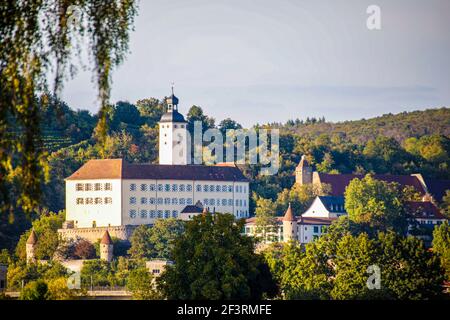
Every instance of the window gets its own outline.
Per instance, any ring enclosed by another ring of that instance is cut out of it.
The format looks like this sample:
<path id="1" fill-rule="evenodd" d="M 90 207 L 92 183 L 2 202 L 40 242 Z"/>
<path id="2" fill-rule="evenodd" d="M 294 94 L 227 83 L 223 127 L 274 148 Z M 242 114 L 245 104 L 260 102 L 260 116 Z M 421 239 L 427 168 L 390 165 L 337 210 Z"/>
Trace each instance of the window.
<path id="1" fill-rule="evenodd" d="M 220 192 L 221 190 L 221 189 L 220 185 L 217 185 L 216 188 L 216 192 Z"/>
<path id="2" fill-rule="evenodd" d="M 236 193 L 240 191 L 239 190 L 238 186 L 235 186 L 235 191 Z"/>
<path id="3" fill-rule="evenodd" d="M 85 191 L 92 191 L 92 184 L 90 183 L 86 183 L 85 186 Z"/>
<path id="4" fill-rule="evenodd" d="M 112 184 L 110 183 L 105 183 L 104 189 L 107 191 L 112 191 Z"/>
<path id="5" fill-rule="evenodd" d="M 102 198 L 98 197 L 96 197 L 95 200 L 95 204 L 102 204 Z"/>
<path id="6" fill-rule="evenodd" d="M 136 197 L 130 197 L 129 199 L 129 203 L 132 204 L 136 204 Z"/>
<path id="7" fill-rule="evenodd" d="M 132 183 L 131 185 L 130 183 L 130 191 L 136 191 L 136 184 Z"/>
<path id="8" fill-rule="evenodd" d="M 156 184 L 150 184 L 149 187 L 149 191 L 155 191 L 156 190 L 155 185 Z"/>
<path id="9" fill-rule="evenodd" d="M 164 213 L 164 218 L 168 219 L 170 216 L 170 210 L 165 210 Z"/>
<path id="10" fill-rule="evenodd" d="M 186 191 L 185 190 L 185 185 L 183 184 L 182 183 L 179 187 L 179 191 L 182 192 Z"/>
<path id="11" fill-rule="evenodd" d="M 224 185 L 222 187 L 222 192 L 226 192 L 227 191 L 227 187 L 228 186 Z"/>
<path id="12" fill-rule="evenodd" d="M 147 198 L 143 197 L 142 196 L 140 202 L 142 205 L 146 205 L 147 203 Z"/>
<path id="13" fill-rule="evenodd" d="M 191 192 L 192 190 L 192 185 L 186 185 L 186 191 Z"/>
<path id="14" fill-rule="evenodd" d="M 84 199 L 82 198 L 77 198 L 76 200 L 76 204 L 79 205 L 85 204 L 84 203 Z"/>
<path id="15" fill-rule="evenodd" d="M 188 205 L 192 205 L 192 201 L 193 203 L 192 198 L 187 198 L 186 201 L 187 206 Z"/>
<path id="16" fill-rule="evenodd" d="M 243 203 L 244 204 L 242 205 L 247 206 L 247 202 L 244 198 Z"/>
<path id="17" fill-rule="evenodd" d="M 228 186 L 228 192 L 233 192 L 233 188 L 230 184 L 230 186 Z"/>
<path id="18" fill-rule="evenodd" d="M 220 202 L 221 204 L 219 197 L 216 201 L 217 206 L 220 206 Z"/>
<path id="19" fill-rule="evenodd" d="M 179 201 L 180 206 L 181 205 L 185 205 L 185 198 L 180 198 Z"/>
<path id="20" fill-rule="evenodd" d="M 95 183 L 94 186 L 94 190 L 97 191 L 101 191 L 102 189 L 102 184 L 100 183 Z"/>
<path id="21" fill-rule="evenodd" d="M 155 198 L 151 197 L 153 198 L 149 198 L 149 204 L 154 205 L 155 203 Z"/>
<path id="22" fill-rule="evenodd" d="M 233 204 L 233 200 L 232 199 L 228 199 L 228 206 L 232 206 Z"/>
<path id="23" fill-rule="evenodd" d="M 202 190 L 201 185 L 197 185 L 196 187 L 196 191 L 198 192 L 202 192 L 200 191 Z"/>
<path id="24" fill-rule="evenodd" d="M 105 197 L 104 199 L 104 203 L 107 204 L 112 204 L 112 198 L 110 197 Z"/>
<path id="25" fill-rule="evenodd" d="M 172 205 L 177 205 L 178 203 L 178 199 L 176 198 L 172 198 Z"/>
<path id="26" fill-rule="evenodd" d="M 227 200 L 226 199 L 222 199 L 222 206 L 226 206 L 227 204 Z"/>
<path id="27" fill-rule="evenodd" d="M 158 198 L 157 201 L 158 206 L 159 205 L 163 204 L 163 198 Z"/>
<path id="28" fill-rule="evenodd" d="M 164 203 L 165 205 L 169 205 L 170 203 L 170 198 L 164 198 Z"/>
<path id="29" fill-rule="evenodd" d="M 140 190 L 143 191 L 147 191 L 147 184 L 141 184 L 140 186 Z"/>
<path id="30" fill-rule="evenodd" d="M 210 205 L 214 206 L 215 204 L 215 199 L 209 199 L 209 201 Z"/>
<path id="31" fill-rule="evenodd" d="M 77 183 L 76 186 L 76 191 L 83 191 L 84 190 L 83 185 L 82 183 Z"/>
<path id="32" fill-rule="evenodd" d="M 167 193 L 168 192 L 170 191 L 170 185 L 169 184 L 165 184 L 164 189 Z"/>
<path id="33" fill-rule="evenodd" d="M 239 202 L 237 198 L 235 201 L 235 206 L 238 206 L 239 204 Z"/>
<path id="34" fill-rule="evenodd" d="M 173 218 L 177 218 L 178 216 L 178 211 L 177 210 L 173 210 L 172 212 L 172 216 Z"/>
<path id="35" fill-rule="evenodd" d="M 85 201 L 86 204 L 93 204 L 93 198 L 86 198 Z"/>
<path id="36" fill-rule="evenodd" d="M 181 125 L 181 128 L 184 128 L 184 125 Z"/>
<path id="37" fill-rule="evenodd" d="M 135 209 L 131 209 L 129 212 L 129 217 L 132 219 L 136 218 L 136 211 Z"/>
<path id="38" fill-rule="evenodd" d="M 209 187 L 209 191 L 212 192 L 214 192 L 214 185 L 210 185 Z"/>
<path id="39" fill-rule="evenodd" d="M 157 216 L 158 218 L 162 218 L 163 217 L 163 213 L 162 210 L 158 210 L 157 212 Z"/>
<path id="40" fill-rule="evenodd" d="M 152 219 L 156 217 L 156 211 L 154 210 L 150 210 L 150 218 L 152 218 Z"/>
<path id="41" fill-rule="evenodd" d="M 177 192 L 178 190 L 178 185 L 176 184 L 172 184 L 172 190 L 173 192 Z"/>
<path id="42" fill-rule="evenodd" d="M 208 192 L 208 187 L 209 186 L 205 185 L 204 184 L 203 189 L 204 192 Z"/>
<path id="43" fill-rule="evenodd" d="M 140 217 L 144 219 L 145 218 L 147 218 L 147 214 L 148 214 L 147 210 L 144 209 L 140 211 Z"/>
<path id="44" fill-rule="evenodd" d="M 158 191 L 163 191 L 163 185 L 162 184 L 158 184 Z"/>
<path id="45" fill-rule="evenodd" d="M 204 200 L 204 204 L 207 205 L 209 204 L 209 200 L 205 198 Z"/>
<path id="46" fill-rule="evenodd" d="M 313 232 L 316 233 L 320 232 L 319 231 L 319 227 L 318 226 L 314 226 L 313 228 Z"/>

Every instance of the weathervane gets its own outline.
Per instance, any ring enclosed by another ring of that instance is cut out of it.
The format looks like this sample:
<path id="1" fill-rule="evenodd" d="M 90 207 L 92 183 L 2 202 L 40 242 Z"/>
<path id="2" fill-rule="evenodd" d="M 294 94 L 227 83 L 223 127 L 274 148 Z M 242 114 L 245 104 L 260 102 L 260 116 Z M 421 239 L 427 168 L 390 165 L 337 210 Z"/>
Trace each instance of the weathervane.
<path id="1" fill-rule="evenodd" d="M 174 93 L 174 82 L 171 82 L 171 84 L 172 96 Z"/>

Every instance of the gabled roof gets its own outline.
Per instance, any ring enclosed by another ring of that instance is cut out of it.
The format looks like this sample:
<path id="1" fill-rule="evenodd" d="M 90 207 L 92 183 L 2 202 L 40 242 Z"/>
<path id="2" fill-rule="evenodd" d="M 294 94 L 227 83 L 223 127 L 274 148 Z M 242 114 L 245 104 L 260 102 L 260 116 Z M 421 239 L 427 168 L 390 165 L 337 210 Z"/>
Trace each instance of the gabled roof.
<path id="1" fill-rule="evenodd" d="M 430 194 L 431 194 L 436 201 L 441 202 L 446 192 L 446 190 L 450 190 L 450 180 L 441 180 L 424 178 L 424 181 Z"/>
<path id="2" fill-rule="evenodd" d="M 36 244 L 38 240 L 37 236 L 34 230 L 33 228 L 27 240 L 26 244 Z"/>
<path id="3" fill-rule="evenodd" d="M 343 196 L 317 196 L 324 205 L 328 211 L 333 212 L 345 212 L 345 200 Z"/>
<path id="4" fill-rule="evenodd" d="M 108 245 L 113 244 L 113 242 L 107 229 L 104 233 L 100 243 L 102 244 L 106 244 Z"/>
<path id="5" fill-rule="evenodd" d="M 203 208 L 196 205 L 189 205 L 182 209 L 181 213 L 202 213 L 203 209 Z"/>
<path id="6" fill-rule="evenodd" d="M 65 180 L 72 180 L 95 179 L 120 179 L 122 176 L 122 172 L 124 161 L 121 159 L 97 159 L 93 160 L 90 160 L 82 166 L 70 176 Z"/>
<path id="7" fill-rule="evenodd" d="M 352 180 L 356 178 L 360 179 L 364 178 L 364 175 L 348 174 L 335 174 L 317 173 L 320 179 L 320 182 L 323 183 L 330 184 L 332 189 L 330 194 L 333 196 L 343 196 L 346 188 L 350 182 Z M 422 195 L 426 193 L 421 183 L 417 177 L 408 175 L 386 175 L 378 174 L 373 176 L 375 179 L 380 180 L 387 182 L 395 182 L 399 184 L 403 187 L 409 186 L 413 187 L 416 191 Z"/>
<path id="8" fill-rule="evenodd" d="M 446 217 L 442 215 L 442 214 L 438 208 L 432 202 L 426 201 L 424 202 L 407 202 L 406 204 L 406 208 L 409 213 L 413 214 L 416 219 L 445 219 Z"/>
<path id="9" fill-rule="evenodd" d="M 216 166 L 194 165 L 170 165 L 148 164 L 129 164 L 121 159 L 111 159 L 99 160 L 90 160 L 65 180 L 113 179 L 160 179 L 183 180 L 229 181 L 248 182 L 248 180 L 237 166 Z"/>

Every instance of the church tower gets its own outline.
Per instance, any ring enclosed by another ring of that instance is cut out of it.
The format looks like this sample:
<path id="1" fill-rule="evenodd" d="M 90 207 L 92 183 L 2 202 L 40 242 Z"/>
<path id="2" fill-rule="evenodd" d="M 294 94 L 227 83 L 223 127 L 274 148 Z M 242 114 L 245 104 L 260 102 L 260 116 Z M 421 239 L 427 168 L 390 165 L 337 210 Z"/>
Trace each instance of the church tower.
<path id="1" fill-rule="evenodd" d="M 166 99 L 167 107 L 167 112 L 163 114 L 159 123 L 159 164 L 174 165 L 185 165 L 190 163 L 190 153 L 187 128 L 187 123 L 182 114 L 178 112 L 178 105 L 179 99 L 174 94 L 172 85 L 172 94 Z"/>
<path id="2" fill-rule="evenodd" d="M 312 167 L 311 167 L 306 159 L 305 155 L 302 155 L 301 159 L 298 165 L 295 170 L 295 173 L 296 183 L 302 185 L 307 184 L 311 184 L 312 182 L 312 175 L 313 175 L 312 171 Z"/>
<path id="3" fill-rule="evenodd" d="M 294 213 L 293 213 L 290 202 L 289 206 L 283 218 L 283 240 L 284 242 L 288 242 L 292 240 L 297 240 L 297 220 Z"/>
<path id="4" fill-rule="evenodd" d="M 36 261 L 35 257 L 35 253 L 37 242 L 37 236 L 34 230 L 32 230 L 30 235 L 27 240 L 26 245 L 26 259 L 27 263 L 33 263 Z"/>
<path id="5" fill-rule="evenodd" d="M 113 243 L 108 231 L 106 230 L 101 240 L 100 245 L 100 259 L 108 262 L 112 262 L 111 261 L 113 257 Z"/>

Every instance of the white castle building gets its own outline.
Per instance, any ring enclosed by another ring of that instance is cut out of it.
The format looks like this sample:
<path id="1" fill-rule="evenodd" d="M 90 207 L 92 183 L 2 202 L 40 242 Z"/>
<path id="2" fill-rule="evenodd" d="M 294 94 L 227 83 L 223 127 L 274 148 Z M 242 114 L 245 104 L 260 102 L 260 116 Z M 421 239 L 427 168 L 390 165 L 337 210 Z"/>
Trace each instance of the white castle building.
<path id="1" fill-rule="evenodd" d="M 237 218 L 247 218 L 249 214 L 249 181 L 234 163 L 227 163 L 210 166 L 188 164 L 190 149 L 186 122 L 182 114 L 178 112 L 178 98 L 172 94 L 167 100 L 168 109 L 159 122 L 159 164 L 131 164 L 121 159 L 90 160 L 66 179 L 66 223 L 60 232 L 67 237 L 81 236 L 89 239 L 100 238 L 106 228 L 113 237 L 128 238 L 130 233 L 122 227 L 146 224 L 153 224 L 155 220 L 172 217 L 179 218 L 182 211 L 187 207 L 199 204 L 213 212 L 230 213 Z M 93 229 L 99 231 L 93 233 Z"/>

